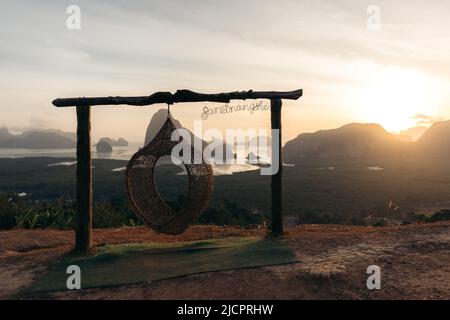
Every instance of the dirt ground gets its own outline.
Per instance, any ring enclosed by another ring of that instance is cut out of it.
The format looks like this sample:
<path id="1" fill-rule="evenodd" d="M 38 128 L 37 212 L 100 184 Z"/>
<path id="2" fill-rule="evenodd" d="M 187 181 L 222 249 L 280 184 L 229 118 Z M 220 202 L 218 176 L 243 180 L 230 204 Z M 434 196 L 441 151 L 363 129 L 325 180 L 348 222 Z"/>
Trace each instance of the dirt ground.
<path id="1" fill-rule="evenodd" d="M 93 289 L 28 296 L 24 296 L 21 291 L 44 273 L 50 264 L 72 249 L 74 233 L 70 231 L 42 230 L 17 230 L 0 232 L 0 299 L 20 298 L 45 299 L 450 299 L 450 221 L 441 223 L 412 225 L 397 227 L 366 227 L 323 225 L 306 225 L 288 229 L 284 239 L 294 251 L 300 262 L 283 266 L 264 267 L 242 270 L 207 273 L 154 282 L 103 289 Z M 163 236 L 142 228 L 105 229 L 94 231 L 94 244 L 160 241 L 171 242 L 240 236 L 256 235 L 265 236 L 266 230 L 250 230 L 210 226 L 192 226 L 185 234 L 178 236 Z M 366 270 L 369 265 L 378 265 L 381 269 L 381 290 L 368 290 L 366 284 L 367 277 Z"/>

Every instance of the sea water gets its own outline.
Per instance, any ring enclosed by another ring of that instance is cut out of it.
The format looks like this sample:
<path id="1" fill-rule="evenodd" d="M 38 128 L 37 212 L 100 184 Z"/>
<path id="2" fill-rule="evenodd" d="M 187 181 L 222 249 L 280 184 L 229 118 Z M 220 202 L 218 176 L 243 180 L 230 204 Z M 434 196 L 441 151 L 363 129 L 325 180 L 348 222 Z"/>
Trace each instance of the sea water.
<path id="1" fill-rule="evenodd" d="M 76 148 L 43 149 L 4 148 L 0 148 L 0 158 L 18 158 L 39 157 L 62 158 L 76 158 Z M 95 146 L 92 147 L 91 154 L 93 159 L 100 159 L 123 160 L 128 161 L 136 151 L 137 152 L 143 145 L 136 143 L 130 143 L 128 146 L 114 147 L 112 153 L 97 153 Z M 239 159 L 241 164 L 213 165 L 214 175 L 229 175 L 235 173 L 248 171 L 259 170 L 259 166 L 247 163 L 242 163 L 244 159 Z M 74 165 L 77 163 L 68 159 L 67 161 L 48 162 L 48 166 L 69 166 Z M 125 167 L 121 166 L 112 170 L 116 172 L 124 171 Z M 263 163 L 268 159 L 262 159 Z"/>

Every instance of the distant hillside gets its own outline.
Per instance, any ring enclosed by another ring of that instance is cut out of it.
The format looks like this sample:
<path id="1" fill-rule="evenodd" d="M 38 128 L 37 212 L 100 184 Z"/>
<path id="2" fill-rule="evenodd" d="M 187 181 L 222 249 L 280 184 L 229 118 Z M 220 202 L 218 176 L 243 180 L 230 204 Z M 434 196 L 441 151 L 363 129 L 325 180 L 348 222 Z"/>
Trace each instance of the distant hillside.
<path id="1" fill-rule="evenodd" d="M 76 142 L 76 133 L 74 132 L 66 132 L 59 129 L 46 129 L 32 128 L 34 129 L 29 129 L 23 132 L 22 135 L 22 136 L 26 137 L 27 136 L 31 133 L 37 132 L 52 133 L 56 135 L 57 135 L 68 138 L 73 141 Z"/>
<path id="2" fill-rule="evenodd" d="M 162 127 L 165 122 L 167 118 L 167 109 L 160 109 L 155 113 L 151 119 L 147 128 L 145 140 L 144 145 L 147 145 L 156 135 Z M 175 128 L 183 128 L 181 122 L 174 118 L 172 114 L 169 115 L 171 119 L 174 124 Z M 232 150 L 232 146 L 228 146 L 222 141 L 223 147 L 223 154 L 225 157 L 227 150 Z M 209 144 L 203 140 L 202 145 L 203 150 Z M 231 151 L 228 154 L 228 158 L 231 159 L 233 158 L 233 152 Z M 191 136 L 191 142 L 195 141 L 194 140 L 194 134 L 189 131 Z M 214 157 L 214 152 L 212 152 L 212 153 Z"/>
<path id="3" fill-rule="evenodd" d="M 167 119 L 167 115 L 168 113 L 166 109 L 160 109 L 153 115 L 148 125 L 144 142 L 144 146 L 148 144 L 156 135 L 162 127 L 165 122 Z M 176 129 L 181 128 L 182 128 L 182 126 L 180 122 L 174 118 L 172 114 L 170 114 L 170 117 Z"/>
<path id="4" fill-rule="evenodd" d="M 10 134 L 6 128 L 0 128 L 0 148 L 16 148 L 39 149 L 71 148 L 76 147 L 76 142 L 71 138 L 72 134 L 60 131 L 61 130 L 28 130 L 21 134 L 17 135 Z"/>
<path id="5" fill-rule="evenodd" d="M 423 155 L 427 155 L 431 157 L 450 157 L 450 120 L 446 121 L 437 122 L 430 127 L 417 142 L 417 151 Z"/>
<path id="6" fill-rule="evenodd" d="M 284 160 L 288 162 L 297 162 L 303 159 L 366 159 L 383 158 L 401 155 L 408 150 L 410 144 L 399 140 L 378 124 L 348 124 L 337 129 L 325 130 L 321 130 L 314 133 L 305 133 L 301 134 L 296 138 L 288 142 L 283 149 L 284 155 Z"/>
<path id="7" fill-rule="evenodd" d="M 109 144 L 110 146 L 115 147 L 113 146 L 119 147 L 128 146 L 128 141 L 121 137 L 120 137 L 116 140 L 113 139 L 108 137 L 103 137 L 99 139 L 99 143 L 101 142 L 105 142 Z"/>
<path id="8" fill-rule="evenodd" d="M 422 136 L 427 130 L 429 128 L 422 126 L 417 126 L 415 127 L 409 128 L 400 132 L 400 133 L 396 135 L 396 137 L 404 141 L 411 142 L 419 140 Z"/>
<path id="9" fill-rule="evenodd" d="M 98 153 L 111 153 L 113 151 L 112 146 L 105 140 L 101 140 L 103 141 L 99 141 L 96 145 L 96 149 Z"/>
<path id="10" fill-rule="evenodd" d="M 0 129 L 0 141 L 12 138 L 14 136 L 10 134 L 7 128 L 3 127 L 1 128 Z"/>
<path id="11" fill-rule="evenodd" d="M 283 149 L 283 161 L 295 163 L 305 160 L 317 159 L 366 160 L 389 159 L 401 157 L 418 157 L 422 158 L 439 157 L 450 158 L 450 121 L 443 121 L 437 122 L 423 133 L 421 133 L 422 127 L 413 128 L 405 132 L 405 134 L 411 134 L 410 139 L 399 139 L 398 135 L 388 133 L 384 128 L 377 124 L 349 124 L 336 129 L 326 130 L 321 130 L 314 133 L 305 133 L 288 142 Z M 414 137 L 421 136 L 415 143 Z"/>

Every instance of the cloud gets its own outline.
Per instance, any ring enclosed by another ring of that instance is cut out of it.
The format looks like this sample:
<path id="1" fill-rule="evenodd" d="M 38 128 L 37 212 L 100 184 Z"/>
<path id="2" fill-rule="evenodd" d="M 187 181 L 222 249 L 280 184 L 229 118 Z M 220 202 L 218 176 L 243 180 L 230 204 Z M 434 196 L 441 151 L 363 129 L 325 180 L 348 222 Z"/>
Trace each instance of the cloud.
<path id="1" fill-rule="evenodd" d="M 27 126 L 29 117 L 42 117 L 43 112 L 54 112 L 59 119 L 35 124 L 49 126 L 53 123 L 65 129 L 73 124 L 73 110 L 55 110 L 49 103 L 56 97 L 100 95 L 139 95 L 160 91 L 172 91 L 183 88 L 209 92 L 250 89 L 279 90 L 306 89 L 301 117 L 315 119 L 304 124 L 318 127 L 339 125 L 327 123 L 351 114 L 344 109 L 347 104 L 346 96 L 378 70 L 392 65 L 415 69 L 423 68 L 426 73 L 450 74 L 450 39 L 448 35 L 450 20 L 446 16 L 450 9 L 449 1 L 425 2 L 416 0 L 376 1 L 381 8 L 383 28 L 375 33 L 366 29 L 368 1 L 355 0 L 317 1 L 299 0 L 199 1 L 179 2 L 156 0 L 122 1 L 78 0 L 82 15 L 81 30 L 67 30 L 66 23 L 68 2 L 23 0 L 5 2 L 0 13 L 0 92 L 3 101 L 1 119 L 10 126 Z M 121 117 L 129 120 L 127 133 L 137 136 L 147 127 L 142 113 L 123 108 L 114 108 L 114 116 L 109 116 L 110 109 L 95 110 L 98 116 L 93 130 L 98 130 L 98 135 L 113 135 L 114 127 L 108 122 Z M 181 108 L 180 116 L 192 121 L 190 113 Z M 416 121 L 436 121 L 436 119 L 419 117 Z M 301 119 L 299 110 L 299 118 L 291 117 L 293 124 Z M 100 125 L 101 119 L 109 119 Z"/>
<path id="2" fill-rule="evenodd" d="M 35 117 L 34 116 L 30 118 L 30 128 L 38 128 L 45 129 L 52 128 L 52 127 L 54 124 L 55 123 L 47 118 L 37 117 Z"/>
<path id="3" fill-rule="evenodd" d="M 417 113 L 417 114 L 410 118 L 413 120 L 416 120 L 416 124 L 419 125 L 431 125 L 436 122 L 441 121 L 444 119 L 441 117 L 435 117 L 421 113 Z"/>
<path id="4" fill-rule="evenodd" d="M 433 117 L 425 114 L 419 113 L 415 114 L 415 115 L 411 117 L 411 119 L 416 120 L 427 121 L 433 119 Z"/>

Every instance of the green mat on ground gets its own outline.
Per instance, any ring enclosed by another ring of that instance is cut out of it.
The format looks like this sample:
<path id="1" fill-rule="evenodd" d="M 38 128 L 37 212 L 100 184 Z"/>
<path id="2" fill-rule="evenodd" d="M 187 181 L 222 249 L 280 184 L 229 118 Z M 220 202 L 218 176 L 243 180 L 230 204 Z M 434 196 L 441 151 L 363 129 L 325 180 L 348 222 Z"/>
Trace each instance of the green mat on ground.
<path id="1" fill-rule="evenodd" d="M 115 245 L 108 245 L 97 248 L 95 253 L 88 256 L 67 256 L 50 268 L 49 272 L 29 287 L 26 291 L 30 293 L 58 291 L 67 290 L 66 281 L 69 276 L 66 272 L 68 265 L 78 265 L 81 270 L 81 289 L 108 287 L 166 279 L 186 275 L 205 272 L 218 271 L 292 263 L 297 261 L 293 252 L 282 241 L 274 239 L 246 238 L 236 238 L 220 239 L 191 242 L 164 244 L 158 243 Z"/>

